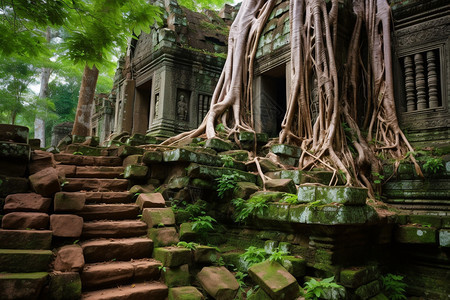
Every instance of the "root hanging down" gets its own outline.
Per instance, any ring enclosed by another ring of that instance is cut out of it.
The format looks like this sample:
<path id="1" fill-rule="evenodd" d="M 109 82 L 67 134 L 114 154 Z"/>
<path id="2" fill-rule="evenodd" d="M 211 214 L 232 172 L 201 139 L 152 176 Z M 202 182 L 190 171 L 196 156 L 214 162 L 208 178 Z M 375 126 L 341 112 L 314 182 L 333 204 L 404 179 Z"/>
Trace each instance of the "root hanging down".
<path id="1" fill-rule="evenodd" d="M 413 150 L 399 126 L 395 108 L 392 68 L 390 7 L 386 0 L 353 0 L 353 10 L 356 18 L 342 74 L 338 79 L 338 69 L 336 59 L 339 0 L 334 0 L 327 6 L 326 0 L 291 0 L 289 8 L 290 30 L 291 71 L 286 113 L 282 122 L 278 142 L 298 145 L 304 151 L 299 160 L 299 168 L 308 170 L 317 167 L 328 169 L 344 178 L 347 185 L 368 187 L 370 196 L 374 196 L 372 173 L 381 173 L 381 165 L 376 155 L 399 160 Z M 171 144 L 204 134 L 210 139 L 216 136 L 216 124 L 222 124 L 229 136 L 241 131 L 254 132 L 252 98 L 254 62 L 260 36 L 275 5 L 276 0 L 244 0 L 230 30 L 227 60 L 212 98 L 210 109 L 201 125 L 196 129 L 166 140 L 163 144 Z M 318 113 L 312 113 L 311 105 L 318 107 Z M 416 165 L 417 173 L 421 174 L 420 168 Z"/>

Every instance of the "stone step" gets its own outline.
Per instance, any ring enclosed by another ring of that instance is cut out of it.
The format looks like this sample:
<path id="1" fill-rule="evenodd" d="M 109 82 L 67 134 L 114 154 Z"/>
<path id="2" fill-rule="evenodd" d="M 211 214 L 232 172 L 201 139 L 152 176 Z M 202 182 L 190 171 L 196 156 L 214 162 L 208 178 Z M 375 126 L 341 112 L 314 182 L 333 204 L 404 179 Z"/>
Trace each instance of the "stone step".
<path id="1" fill-rule="evenodd" d="M 48 230 L 10 230 L 0 229 L 0 248 L 5 249 L 36 249 L 34 250 L 43 249 L 51 249 L 52 231 Z"/>
<path id="2" fill-rule="evenodd" d="M 67 153 L 59 153 L 53 155 L 56 161 L 66 165 L 89 166 L 122 166 L 122 158 L 115 156 L 93 156 L 75 155 Z"/>
<path id="3" fill-rule="evenodd" d="M 158 280 L 160 275 L 160 269 L 161 263 L 152 259 L 143 259 L 139 260 L 135 260 L 128 262 L 111 262 L 85 265 L 81 274 L 83 290 L 89 290 L 102 288 L 121 285 L 133 282 L 134 281 L 147 281 Z"/>
<path id="4" fill-rule="evenodd" d="M 118 192 L 127 190 L 128 186 L 128 180 L 124 179 L 108 179 L 86 178 L 68 178 L 62 189 L 67 192 L 86 191 L 112 192 Z"/>
<path id="5" fill-rule="evenodd" d="M 77 213 L 80 216 L 86 221 L 95 220 L 116 220 L 133 219 L 137 219 L 139 214 L 139 207 L 135 204 L 90 204 L 84 206 L 82 210 Z"/>
<path id="6" fill-rule="evenodd" d="M 35 272 L 31 273 L 0 273 L 0 299 L 4 300 L 23 299 L 31 300 L 35 300 L 39 299 L 40 293 L 47 281 L 48 273 L 44 272 Z"/>
<path id="7" fill-rule="evenodd" d="M 2 228 L 7 229 L 16 229 L 20 230 L 31 229 L 49 229 L 49 215 L 44 213 L 24 212 L 13 212 L 5 215 L 1 220 Z"/>
<path id="8" fill-rule="evenodd" d="M 144 236 L 147 232 L 147 224 L 141 221 L 137 220 L 124 220 L 122 221 L 95 221 L 85 222 L 83 226 L 82 237 L 87 238 L 112 238 L 133 237 Z"/>
<path id="9" fill-rule="evenodd" d="M 86 192 L 86 204 L 95 203 L 104 203 L 108 204 L 123 203 L 134 203 L 133 196 L 134 195 L 128 192 Z"/>
<path id="10" fill-rule="evenodd" d="M 165 300 L 168 294 L 168 288 L 165 284 L 158 282 L 151 282 L 149 283 L 143 283 L 135 284 L 113 288 L 84 293 L 82 295 L 82 300 L 140 300 L 144 299 L 161 300 Z"/>
<path id="11" fill-rule="evenodd" d="M 75 177 L 80 178 L 123 178 L 123 175 L 125 168 L 121 166 L 83 166 L 65 165 L 61 164 L 57 165 L 57 169 L 62 171 L 65 174 L 66 178 L 71 178 Z"/>
<path id="12" fill-rule="evenodd" d="M 123 239 L 102 239 L 86 241 L 81 244 L 83 251 L 85 260 L 87 263 L 108 261 L 112 260 L 117 261 L 127 261 L 132 259 L 147 258 L 151 257 L 153 248 L 153 241 L 147 238 L 125 238 Z"/>
<path id="13" fill-rule="evenodd" d="M 50 261 L 52 257 L 52 251 L 48 250 L 28 250 L 6 249 L 0 249 L 0 272 L 20 273 L 31 272 L 42 272 L 47 271 Z"/>

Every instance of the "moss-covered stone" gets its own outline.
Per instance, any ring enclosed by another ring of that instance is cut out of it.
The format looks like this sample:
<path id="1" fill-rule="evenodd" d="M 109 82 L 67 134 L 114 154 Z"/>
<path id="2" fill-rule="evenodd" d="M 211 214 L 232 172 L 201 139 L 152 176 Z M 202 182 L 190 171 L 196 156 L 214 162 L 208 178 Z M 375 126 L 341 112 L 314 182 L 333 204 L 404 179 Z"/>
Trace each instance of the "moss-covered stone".
<path id="1" fill-rule="evenodd" d="M 356 289 L 354 293 L 362 299 L 368 299 L 375 296 L 379 294 L 381 289 L 380 284 L 378 280 L 375 280 L 365 285 L 361 286 Z"/>
<path id="2" fill-rule="evenodd" d="M 184 176 L 180 177 L 172 177 L 169 182 L 167 186 L 167 188 L 172 189 L 181 189 L 188 186 L 189 185 L 190 177 Z"/>
<path id="3" fill-rule="evenodd" d="M 149 165 L 162 162 L 163 156 L 161 152 L 157 151 L 146 151 L 143 155 L 142 162 L 148 165 Z"/>
<path id="4" fill-rule="evenodd" d="M 245 181 L 249 182 L 256 183 L 256 175 L 242 171 L 234 169 L 228 168 L 222 168 L 206 166 L 194 164 L 191 164 L 188 168 L 188 176 L 195 178 L 209 179 L 213 180 L 222 176 L 222 175 L 226 175 L 237 174 L 241 180 L 241 181 Z"/>
<path id="5" fill-rule="evenodd" d="M 15 159 L 19 160 L 28 161 L 30 160 L 31 150 L 30 152 L 30 148 L 29 144 L 8 142 L 0 141 L 0 158 L 7 159 Z"/>
<path id="6" fill-rule="evenodd" d="M 145 151 L 143 148 L 139 148 L 131 146 L 125 145 L 123 145 L 119 147 L 117 151 L 118 155 L 119 156 L 123 158 L 132 155 L 134 155 L 138 154 L 143 155 Z"/>
<path id="7" fill-rule="evenodd" d="M 20 299 L 35 300 L 39 299 L 42 290 L 47 281 L 48 273 L 44 272 L 38 272 L 34 273 L 0 273 L 0 294 L 2 297 L 2 299 Z"/>
<path id="8" fill-rule="evenodd" d="M 160 228 L 150 228 L 147 235 L 154 243 L 155 248 L 156 247 L 160 247 L 169 246 L 175 244 L 177 244 L 179 241 L 178 233 L 174 227 L 162 227 Z"/>
<path id="9" fill-rule="evenodd" d="M 204 296 L 194 287 L 190 286 L 185 286 L 181 287 L 177 287 L 169 288 L 168 300 L 203 300 Z"/>
<path id="10" fill-rule="evenodd" d="M 191 242 L 196 240 L 197 238 L 197 233 L 193 230 L 192 229 L 192 222 L 188 222 L 186 223 L 182 223 L 180 226 L 179 236 L 181 241 Z"/>
<path id="11" fill-rule="evenodd" d="M 220 157 L 211 155 L 210 154 L 202 153 L 192 151 L 185 149 L 179 148 L 177 149 L 163 152 L 163 158 L 164 162 L 188 162 L 211 166 L 218 166 L 216 167 L 222 166 L 223 163 Z"/>
<path id="12" fill-rule="evenodd" d="M 207 246 L 200 245 L 198 246 L 197 246 L 194 252 L 194 260 L 196 263 L 205 264 L 211 264 L 216 263 L 219 259 L 220 255 L 217 250 L 216 248 Z"/>
<path id="13" fill-rule="evenodd" d="M 254 198 L 255 197 L 264 199 L 266 203 L 271 202 L 277 202 L 283 198 L 283 192 L 262 191 L 258 191 L 251 195 L 250 198 Z"/>
<path id="14" fill-rule="evenodd" d="M 439 230 L 439 245 L 442 247 L 450 247 L 450 229 L 443 229 Z"/>
<path id="15" fill-rule="evenodd" d="M 78 272 L 65 272 L 63 273 L 59 272 L 50 274 L 49 287 L 49 299 L 56 300 L 75 300 L 81 298 L 82 286 L 80 275 Z"/>
<path id="16" fill-rule="evenodd" d="M 356 288 L 376 279 L 379 275 L 378 269 L 374 266 L 368 266 L 366 267 L 356 267 L 347 269 L 343 269 L 340 273 L 340 284 L 346 287 L 352 288 Z"/>
<path id="17" fill-rule="evenodd" d="M 250 300 L 273 300 L 263 289 L 259 288 L 257 291 L 250 295 L 247 299 Z"/>
<path id="18" fill-rule="evenodd" d="M 175 225 L 175 217 L 173 212 L 171 208 L 145 208 L 142 213 L 142 220 L 150 227 L 148 228 L 159 226 L 157 225 L 171 226 Z"/>
<path id="19" fill-rule="evenodd" d="M 267 260 L 267 261 L 257 264 L 256 264 L 249 268 L 249 274 L 253 280 L 255 280 L 264 291 L 269 294 L 272 299 L 293 299 L 298 296 L 299 290 L 299 286 L 295 278 L 282 266 L 276 262 L 271 262 Z"/>
<path id="20" fill-rule="evenodd" d="M 29 131 L 28 127 L 24 126 L 15 125 L 7 124 L 0 124 L 0 141 L 10 141 L 18 143 L 23 143 L 27 144 L 28 142 Z"/>
<path id="21" fill-rule="evenodd" d="M 299 278 L 303 277 L 306 273 L 306 260 L 300 257 L 292 256 L 284 256 L 282 259 L 282 265 L 288 272 L 294 276 L 294 277 Z"/>
<path id="22" fill-rule="evenodd" d="M 400 243 L 425 244 L 431 244 L 436 243 L 436 229 L 434 228 L 423 227 L 411 225 L 400 225 L 395 232 L 395 237 L 396 241 Z"/>
<path id="23" fill-rule="evenodd" d="M 231 151 L 226 151 L 218 153 L 219 156 L 225 156 L 223 155 L 229 156 L 238 161 L 247 161 L 249 158 L 249 151 L 243 150 L 229 150 Z"/>
<path id="24" fill-rule="evenodd" d="M 224 267 L 204 267 L 197 275 L 197 279 L 205 290 L 210 295 L 215 299 L 235 299 L 235 295 L 236 295 L 239 288 L 239 284 L 233 274 L 232 274 Z"/>
<path id="25" fill-rule="evenodd" d="M 22 273 L 27 272 L 39 272 L 46 271 L 52 257 L 52 252 L 49 250 L 28 250 L 6 249 L 0 249 L 0 262 L 1 270 L 4 272 Z"/>
<path id="26" fill-rule="evenodd" d="M 442 220 L 440 216 L 428 215 L 410 215 L 409 217 L 409 221 L 410 223 L 423 225 L 435 227 L 436 228 L 440 228 L 442 224 Z"/>
<path id="27" fill-rule="evenodd" d="M 267 143 L 268 139 L 268 135 L 264 133 L 256 133 L 256 137 L 255 138 L 255 133 L 251 132 L 240 132 L 239 135 L 239 142 L 250 143 L 248 142 L 253 143 L 256 139 L 257 143 Z"/>
<path id="28" fill-rule="evenodd" d="M 153 257 L 157 260 L 161 261 L 162 265 L 168 267 L 174 267 L 183 265 L 191 263 L 192 255 L 191 250 L 185 248 L 177 247 L 166 247 L 164 248 L 155 248 L 154 250 Z"/>
<path id="29" fill-rule="evenodd" d="M 296 194 L 297 193 L 297 189 L 292 179 L 271 179 L 266 181 L 266 188 L 273 191 L 278 191 L 287 193 Z"/>
<path id="30" fill-rule="evenodd" d="M 297 185 L 302 183 L 303 173 L 301 170 L 280 170 L 282 171 L 278 171 L 265 173 L 265 175 L 271 178 L 276 179 L 292 179 Z"/>
<path id="31" fill-rule="evenodd" d="M 129 165 L 125 167 L 124 174 L 124 178 L 137 179 L 146 177 L 148 172 L 148 168 L 147 166 L 139 165 Z"/>
<path id="32" fill-rule="evenodd" d="M 174 287 L 186 286 L 190 285 L 190 279 L 189 268 L 188 264 L 186 264 L 176 267 L 166 267 L 165 271 L 162 272 L 162 277 L 164 282 L 169 288 Z"/>
<path id="33" fill-rule="evenodd" d="M 251 195 L 258 191 L 259 191 L 259 187 L 255 184 L 250 182 L 238 182 L 233 192 L 233 198 L 239 198 L 246 199 Z"/>
<path id="34" fill-rule="evenodd" d="M 384 293 L 379 293 L 379 294 L 369 299 L 372 300 L 388 300 L 390 299 L 383 294 Z"/>
<path id="35" fill-rule="evenodd" d="M 232 149 L 232 144 L 218 138 L 210 138 L 212 139 L 207 139 L 205 145 L 206 148 L 211 148 L 215 150 L 220 152 L 224 151 L 228 151 Z"/>
<path id="36" fill-rule="evenodd" d="M 286 204 L 270 203 L 269 205 L 268 203 L 268 208 L 257 212 L 256 215 L 257 218 L 264 221 L 269 220 L 283 222 L 288 222 L 289 218 L 289 209 L 290 205 Z"/>
<path id="37" fill-rule="evenodd" d="M 52 237 L 52 231 L 48 230 L 8 230 L 0 229 L 0 244 L 2 249 L 50 249 L 51 245 Z"/>
<path id="38" fill-rule="evenodd" d="M 377 214 L 373 207 L 369 206 L 341 206 L 327 205 L 315 207 L 309 207 L 306 205 L 291 205 L 289 211 L 289 221 L 294 223 L 315 224 L 329 225 L 348 224 L 362 224 L 376 221 L 378 218 Z"/>
<path id="39" fill-rule="evenodd" d="M 281 251 L 285 253 L 290 253 L 291 246 L 293 246 L 290 243 L 286 242 L 280 242 L 278 245 L 279 251 Z"/>
<path id="40" fill-rule="evenodd" d="M 68 145 L 65 151 L 69 153 L 72 153 L 77 155 L 94 156 L 107 156 L 109 151 L 105 148 L 101 147 L 94 147 L 78 144 L 70 144 L 72 145 Z"/>
<path id="41" fill-rule="evenodd" d="M 74 192 L 70 193 L 66 192 L 59 192 L 55 194 L 54 199 L 54 210 L 57 211 L 78 211 L 82 210 L 85 204 L 86 198 L 86 193 L 78 192 Z"/>
<path id="42" fill-rule="evenodd" d="M 297 147 L 290 145 L 281 144 L 271 145 L 271 152 L 281 156 L 286 156 L 295 158 L 299 158 L 301 154 L 301 149 L 298 147 Z"/>
<path id="43" fill-rule="evenodd" d="M 298 190 L 298 199 L 303 202 L 308 202 L 321 201 L 322 204 L 329 203 L 338 203 L 344 205 L 365 205 L 367 196 L 367 189 L 365 188 L 350 187 L 338 186 L 333 187 L 327 186 L 311 186 L 300 186 Z"/>

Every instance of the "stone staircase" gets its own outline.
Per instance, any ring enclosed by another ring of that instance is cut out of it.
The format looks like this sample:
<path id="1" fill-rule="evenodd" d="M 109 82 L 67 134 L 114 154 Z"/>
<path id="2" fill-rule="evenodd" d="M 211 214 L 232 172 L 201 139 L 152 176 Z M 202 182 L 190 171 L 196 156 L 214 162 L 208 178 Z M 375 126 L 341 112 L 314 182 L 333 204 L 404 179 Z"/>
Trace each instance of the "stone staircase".
<path id="1" fill-rule="evenodd" d="M 128 192 L 128 180 L 122 178 L 124 170 L 121 157 L 109 156 L 81 156 L 63 153 L 55 155 L 55 160 L 59 163 L 56 168 L 65 174 L 65 183 L 62 188 L 65 198 L 77 199 L 84 205 L 78 205 L 81 209 L 71 212 L 83 218 L 83 224 L 79 243 L 82 249 L 85 263 L 81 273 L 81 279 L 83 292 L 82 299 L 165 299 L 168 292 L 167 286 L 159 282 L 161 263 L 151 258 L 153 249 L 153 241 L 146 237 L 148 225 L 140 220 L 140 207 L 134 203 L 132 195 Z M 55 211 L 59 210 L 57 206 L 59 202 L 55 201 Z M 63 203 L 61 211 L 65 210 Z"/>

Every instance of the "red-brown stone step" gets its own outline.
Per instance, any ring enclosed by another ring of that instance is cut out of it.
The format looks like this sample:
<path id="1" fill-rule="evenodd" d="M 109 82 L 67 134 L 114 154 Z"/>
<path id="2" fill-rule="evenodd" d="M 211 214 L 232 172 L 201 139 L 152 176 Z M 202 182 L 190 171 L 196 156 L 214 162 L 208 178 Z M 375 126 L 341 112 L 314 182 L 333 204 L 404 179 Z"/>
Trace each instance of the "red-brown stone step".
<path id="1" fill-rule="evenodd" d="M 89 178 L 122 178 L 123 174 L 125 168 L 121 166 L 120 167 L 112 166 L 77 166 L 76 168 L 76 172 L 74 177 Z"/>
<path id="2" fill-rule="evenodd" d="M 133 196 L 134 195 L 128 192 L 86 192 L 86 204 L 99 203 L 111 204 L 120 203 L 134 203 Z"/>
<path id="3" fill-rule="evenodd" d="M 52 231 L 48 230 L 10 230 L 0 229 L 0 248 L 5 249 L 51 249 Z"/>
<path id="4" fill-rule="evenodd" d="M 91 156 L 75 155 L 67 153 L 59 153 L 54 155 L 54 159 L 62 164 L 68 165 L 87 166 L 122 166 L 122 158 L 115 156 Z"/>
<path id="5" fill-rule="evenodd" d="M 71 192 L 80 191 L 98 191 L 102 192 L 111 191 L 123 191 L 127 190 L 128 186 L 128 180 L 124 179 L 108 179 L 86 178 L 68 178 L 65 183 L 63 187 L 63 191 Z"/>
<path id="6" fill-rule="evenodd" d="M 77 213 L 80 216 L 86 221 L 95 220 L 117 220 L 132 219 L 136 219 L 139 214 L 139 207 L 134 204 L 90 204 L 84 206 L 82 210 Z"/>
<path id="7" fill-rule="evenodd" d="M 133 259 L 147 258 L 151 257 L 153 248 L 153 241 L 147 238 L 125 238 L 123 239 L 104 239 L 92 240 L 84 242 L 81 245 L 85 259 L 87 263 L 110 261 L 112 260 L 117 261 L 127 261 Z"/>
<path id="8" fill-rule="evenodd" d="M 82 237 L 87 238 L 109 238 L 136 237 L 146 235 L 147 231 L 147 226 L 144 222 L 137 220 L 124 220 L 122 221 L 95 221 L 85 222 L 83 226 Z"/>
<path id="9" fill-rule="evenodd" d="M 85 265 L 81 274 L 82 286 L 84 290 L 96 289 L 105 287 L 121 285 L 135 281 L 147 281 L 158 280 L 160 275 L 160 271 L 159 267 L 162 266 L 161 262 L 151 259 L 142 259 L 138 260 L 133 260 L 129 262 L 109 262 Z"/>
<path id="10" fill-rule="evenodd" d="M 50 221 L 49 215 L 45 213 L 23 212 L 13 212 L 5 215 L 2 219 L 2 228 L 7 229 L 49 229 L 49 219 Z"/>
<path id="11" fill-rule="evenodd" d="M 108 289 L 100 290 L 84 293 L 82 295 L 82 300 L 140 300 L 144 299 L 161 300 L 165 300 L 168 295 L 168 288 L 165 284 L 158 282 L 151 282 L 147 283 L 143 283 L 135 284 Z"/>

